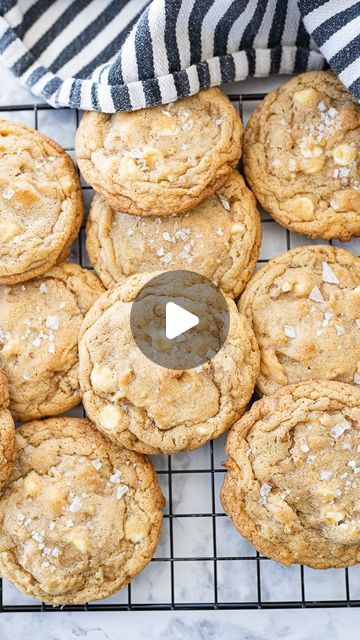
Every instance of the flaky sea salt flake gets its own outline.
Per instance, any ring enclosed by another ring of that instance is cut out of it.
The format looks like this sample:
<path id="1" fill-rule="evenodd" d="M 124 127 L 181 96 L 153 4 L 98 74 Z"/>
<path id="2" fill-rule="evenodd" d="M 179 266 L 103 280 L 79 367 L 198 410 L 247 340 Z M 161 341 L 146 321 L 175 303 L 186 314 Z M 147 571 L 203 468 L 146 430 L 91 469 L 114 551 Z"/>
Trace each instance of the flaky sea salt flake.
<path id="1" fill-rule="evenodd" d="M 68 509 L 69 512 L 74 513 L 80 510 L 81 509 L 83 504 L 80 498 L 76 497 L 74 497 L 74 498 Z"/>
<path id="2" fill-rule="evenodd" d="M 294 326 L 286 324 L 284 326 L 284 332 L 286 337 L 291 338 L 295 338 L 296 336 L 296 332 Z"/>
<path id="3" fill-rule="evenodd" d="M 328 480 L 331 476 L 332 475 L 331 471 L 325 470 L 321 470 L 320 473 L 320 480 L 325 481 L 323 480 Z"/>
<path id="4" fill-rule="evenodd" d="M 121 478 L 121 471 L 119 470 L 115 470 L 114 474 L 111 475 L 109 479 L 110 482 L 116 484 L 120 484 Z"/>
<path id="5" fill-rule="evenodd" d="M 12 188 L 8 187 L 2 194 L 2 197 L 6 200 L 10 200 L 13 196 L 15 193 L 15 192 Z"/>
<path id="6" fill-rule="evenodd" d="M 164 256 L 160 258 L 160 261 L 165 264 L 170 264 L 173 258 L 173 254 L 170 252 L 166 252 Z"/>
<path id="7" fill-rule="evenodd" d="M 117 499 L 121 499 L 124 495 L 129 489 L 127 485 L 123 484 L 120 484 L 116 489 L 116 495 Z"/>
<path id="8" fill-rule="evenodd" d="M 260 497 L 258 501 L 259 504 L 264 505 L 266 504 L 267 498 L 271 491 L 272 487 L 267 483 L 263 483 L 260 489 Z"/>
<path id="9" fill-rule="evenodd" d="M 339 284 L 339 280 L 338 279 L 331 269 L 329 265 L 326 261 L 322 262 L 323 271 L 322 276 L 322 280 L 327 283 L 334 284 Z"/>
<path id="10" fill-rule="evenodd" d="M 324 302 L 324 299 L 320 290 L 318 286 L 314 286 L 311 292 L 310 291 L 309 299 L 315 302 L 322 303 Z"/>
<path id="11" fill-rule="evenodd" d="M 49 315 L 46 319 L 46 328 L 49 329 L 54 330 L 58 330 L 58 329 L 60 325 L 60 321 L 58 317 L 58 316 Z"/>

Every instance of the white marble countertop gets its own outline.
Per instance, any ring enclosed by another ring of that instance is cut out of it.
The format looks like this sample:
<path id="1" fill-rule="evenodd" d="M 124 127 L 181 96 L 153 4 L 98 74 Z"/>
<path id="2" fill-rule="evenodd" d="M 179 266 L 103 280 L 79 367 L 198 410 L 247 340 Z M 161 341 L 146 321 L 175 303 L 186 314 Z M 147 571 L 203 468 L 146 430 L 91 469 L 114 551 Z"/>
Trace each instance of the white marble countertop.
<path id="1" fill-rule="evenodd" d="M 0 614 L 0 640 L 22 640 L 26 637 L 42 640 L 64 640 L 80 638 L 91 640 L 119 640 L 128 636 L 133 640 L 214 640 L 222 638 L 229 640 L 272 640 L 276 639 L 297 640 L 351 640 L 359 637 L 360 609 L 332 609 L 227 611 L 223 610 L 215 611 L 113 612 L 12 613 Z M 26 89 L 22 88 L 6 69 L 0 66 L 0 105 L 17 104 L 28 104 L 38 101 Z M 250 92 L 265 91 L 277 84 L 280 80 L 259 80 L 241 83 L 241 90 Z M 275 581 L 279 590 L 285 593 L 289 585 L 283 573 L 276 566 L 269 569 L 270 581 Z M 325 598 L 337 593 L 337 574 L 327 574 L 322 582 L 325 590 Z M 238 588 L 238 584 L 232 584 L 230 588 Z M 238 91 L 240 83 L 233 89 Z M 162 579 L 155 574 L 156 581 Z M 356 584 L 360 584 L 359 576 Z"/>

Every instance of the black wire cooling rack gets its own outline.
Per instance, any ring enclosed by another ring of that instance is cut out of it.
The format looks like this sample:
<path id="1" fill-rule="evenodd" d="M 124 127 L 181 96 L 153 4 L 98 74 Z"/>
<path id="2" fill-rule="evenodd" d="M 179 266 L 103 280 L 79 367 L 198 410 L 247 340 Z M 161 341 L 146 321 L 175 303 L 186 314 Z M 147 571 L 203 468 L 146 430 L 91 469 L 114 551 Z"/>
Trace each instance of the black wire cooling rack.
<path id="1" fill-rule="evenodd" d="M 218 496 L 224 470 L 220 463 L 225 456 L 222 450 L 223 438 L 206 445 L 199 463 L 184 469 L 178 462 L 182 455 L 155 457 L 154 462 L 168 504 L 164 517 L 165 542 L 151 562 L 152 579 L 150 586 L 164 579 L 162 569 L 166 564 L 166 595 L 157 598 L 152 594 L 145 597 L 135 591 L 136 577 L 133 582 L 110 599 L 83 605 L 56 607 L 43 603 L 24 599 L 19 592 L 19 605 L 12 596 L 10 604 L 6 602 L 6 583 L 0 580 L 0 612 L 108 611 L 165 610 L 265 609 L 339 607 L 360 607 L 360 572 L 351 580 L 351 568 L 317 572 L 300 566 L 286 569 L 262 556 L 247 545 L 244 550 L 227 556 L 227 536 L 238 536 L 234 528 L 224 529 L 223 525 L 227 517 L 221 509 Z M 57 135 L 58 141 L 74 159 L 73 134 L 79 121 L 80 112 L 64 109 L 53 110 L 49 105 L 35 105 L 0 106 L 0 116 L 24 122 L 44 133 L 55 137 L 49 129 L 49 117 L 56 129 L 56 117 L 63 120 Z M 305 242 L 277 225 L 266 215 L 262 214 L 264 238 L 259 263 L 264 263 L 275 255 Z M 195 555 L 184 552 L 184 544 L 180 545 L 182 553 L 177 552 L 177 522 L 188 522 L 191 518 L 191 531 L 199 534 L 199 545 L 201 549 L 201 522 L 208 523 L 210 535 L 207 539 L 206 553 Z M 179 511 L 177 496 L 179 486 L 186 483 L 190 475 L 194 493 L 199 482 L 208 484 L 209 494 L 205 512 L 189 508 Z M 230 94 L 229 96 L 243 120 L 266 94 Z M 197 597 L 188 598 L 178 584 L 178 569 L 181 564 L 182 580 L 188 584 L 195 581 L 193 594 L 202 586 L 203 574 L 207 579 L 206 597 L 197 602 Z M 84 225 L 72 251 L 71 260 L 86 268 L 91 268 L 85 249 Z M 251 586 L 250 592 L 239 598 L 227 585 L 227 574 L 230 580 L 230 568 L 233 572 L 232 578 L 248 581 Z M 282 588 L 280 598 L 276 588 L 271 590 L 266 584 L 272 572 L 278 572 L 278 583 L 284 582 L 291 587 L 286 594 Z M 92 193 L 91 187 L 82 184 L 84 198 L 87 209 Z M 336 580 L 336 598 L 328 591 L 327 585 Z M 73 123 L 67 127 L 66 121 L 70 115 Z M 190 452 L 194 460 L 198 460 L 196 452 Z"/>

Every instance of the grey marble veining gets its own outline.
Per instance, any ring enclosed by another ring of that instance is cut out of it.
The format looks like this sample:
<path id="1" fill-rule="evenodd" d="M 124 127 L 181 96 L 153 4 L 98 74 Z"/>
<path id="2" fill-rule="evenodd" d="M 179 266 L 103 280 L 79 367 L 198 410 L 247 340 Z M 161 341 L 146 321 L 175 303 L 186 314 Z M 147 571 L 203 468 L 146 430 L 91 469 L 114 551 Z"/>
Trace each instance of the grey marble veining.
<path id="1" fill-rule="evenodd" d="M 17 615 L 3 614 L 0 621 L 0 630 L 1 640 L 66 640 L 123 640 L 128 637 L 132 640 L 359 640 L 359 610 L 331 609 L 327 610 L 285 611 L 281 610 L 257 611 L 176 612 L 128 613 L 66 613 Z"/>

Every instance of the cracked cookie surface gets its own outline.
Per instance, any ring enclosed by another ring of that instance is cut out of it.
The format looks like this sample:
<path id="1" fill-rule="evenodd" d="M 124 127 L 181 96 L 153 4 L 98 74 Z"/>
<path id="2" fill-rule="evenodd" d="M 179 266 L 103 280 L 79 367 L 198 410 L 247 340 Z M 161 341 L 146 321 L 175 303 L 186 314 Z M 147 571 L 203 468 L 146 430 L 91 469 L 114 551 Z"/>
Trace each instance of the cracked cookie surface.
<path id="1" fill-rule="evenodd" d="M 257 261 L 261 239 L 261 225 L 254 198 L 240 174 L 233 170 L 225 185 L 216 193 L 189 212 L 172 216 L 140 218 L 114 211 L 100 195 L 94 195 L 87 226 L 87 248 L 90 259 L 103 284 L 108 288 L 134 273 L 149 272 L 159 269 L 190 269 L 207 277 L 231 297 L 236 297 L 243 289 L 250 277 Z"/>
<path id="2" fill-rule="evenodd" d="M 78 337 L 81 325 L 88 310 L 104 290 L 100 282 L 95 275 L 77 265 L 66 263 L 53 268 L 44 275 L 22 284 L 12 285 L 0 285 L 0 364 L 7 376 L 9 385 L 11 410 L 16 419 L 22 421 L 63 413 L 80 403 L 78 379 Z"/>
<path id="3" fill-rule="evenodd" d="M 58 144 L 29 127 L 0 119 L 0 283 L 11 284 L 28 280 L 47 271 L 54 265 L 66 259 L 79 230 L 84 210 L 80 182 L 72 160 Z"/>
<path id="4" fill-rule="evenodd" d="M 132 336 L 129 319 L 132 303 L 144 285 L 157 273 L 134 275 L 100 297 L 86 316 L 81 330 L 79 346 L 80 370 L 80 385 L 87 414 L 110 439 L 128 448 L 145 453 L 172 453 L 196 448 L 225 431 L 244 411 L 251 397 L 259 369 L 259 351 L 254 335 L 244 316 L 238 313 L 234 301 L 227 297 L 230 316 L 230 326 L 228 336 L 223 346 L 213 359 L 200 367 L 183 371 L 167 369 L 153 363 L 142 354 Z M 180 293 L 191 307 L 192 301 L 201 302 L 201 288 L 190 285 Z M 164 290 L 157 287 L 154 295 L 174 299 L 179 298 L 179 291 L 172 291 L 168 285 Z M 204 299 L 204 313 L 210 311 Z"/>
<path id="5" fill-rule="evenodd" d="M 10 402 L 9 401 L 8 384 L 4 374 L 0 369 L 0 490 L 4 482 L 8 477 L 12 469 L 15 456 L 15 429 L 14 422 L 9 409 Z"/>
<path id="6" fill-rule="evenodd" d="M 287 228 L 304 235 L 326 239 L 337 238 L 344 241 L 360 234 L 360 109 L 359 105 L 334 74 L 328 71 L 315 71 L 299 75 L 269 94 L 256 109 L 249 120 L 244 139 L 244 169 L 248 182 L 261 205 L 278 222 Z"/>
<path id="7" fill-rule="evenodd" d="M 240 533 L 246 538 L 263 554 L 286 565 L 299 562 L 318 569 L 348 566 L 360 561 L 360 537 L 359 532 L 360 510 L 360 389 L 338 382 L 322 382 L 316 381 L 285 387 L 275 394 L 255 402 L 250 411 L 234 425 L 229 434 L 226 446 L 228 457 L 226 464 L 227 471 L 221 491 L 221 500 L 225 510 Z"/>
<path id="8" fill-rule="evenodd" d="M 259 345 L 261 356 L 261 369 L 257 384 L 259 391 L 267 395 L 273 393 L 280 386 L 313 379 L 336 380 L 360 386 L 360 259 L 347 251 L 336 247 L 318 245 L 295 248 L 269 261 L 250 281 L 239 302 L 239 309 L 245 314 L 253 328 Z"/>
<path id="9" fill-rule="evenodd" d="M 5 486 L 0 499 L 0 573 L 27 595 L 55 605 L 84 603 L 90 600 L 105 598 L 124 586 L 150 561 L 160 537 L 164 500 L 158 485 L 155 472 L 149 461 L 141 455 L 117 447 L 102 436 L 88 420 L 72 418 L 55 418 L 23 425 L 17 432 L 17 459 L 12 473 Z"/>
<path id="10" fill-rule="evenodd" d="M 82 118 L 76 136 L 76 154 L 80 169 L 87 182 L 97 191 L 103 195 L 115 210 L 138 215 L 165 215 L 186 211 L 210 196 L 223 185 L 238 162 L 241 154 L 242 125 L 239 116 L 227 96 L 219 88 L 212 88 L 170 104 L 128 113 L 105 114 L 88 111 Z"/>

